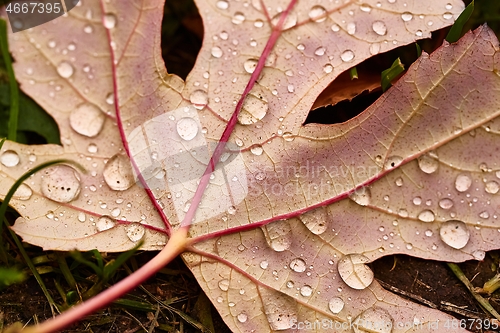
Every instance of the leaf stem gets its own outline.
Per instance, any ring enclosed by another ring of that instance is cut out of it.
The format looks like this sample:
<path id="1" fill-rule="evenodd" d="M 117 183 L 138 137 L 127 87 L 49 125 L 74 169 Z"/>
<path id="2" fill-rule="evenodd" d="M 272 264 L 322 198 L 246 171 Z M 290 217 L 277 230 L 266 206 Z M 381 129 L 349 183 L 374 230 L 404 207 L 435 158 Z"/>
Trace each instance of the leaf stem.
<path id="1" fill-rule="evenodd" d="M 267 43 L 262 52 L 255 69 L 252 74 L 246 87 L 243 92 L 227 125 L 218 143 L 212 156 L 202 177 L 191 202 L 191 204 L 181 224 L 181 227 L 188 227 L 190 226 L 210 179 L 210 176 L 218 163 L 228 141 L 236 125 L 238 115 L 248 94 L 258 80 L 265 65 L 265 62 L 275 45 L 282 32 L 282 28 L 286 18 L 298 0 L 291 0 L 287 8 L 280 16 L 278 23 L 274 26 L 272 26 L 272 31 Z"/>

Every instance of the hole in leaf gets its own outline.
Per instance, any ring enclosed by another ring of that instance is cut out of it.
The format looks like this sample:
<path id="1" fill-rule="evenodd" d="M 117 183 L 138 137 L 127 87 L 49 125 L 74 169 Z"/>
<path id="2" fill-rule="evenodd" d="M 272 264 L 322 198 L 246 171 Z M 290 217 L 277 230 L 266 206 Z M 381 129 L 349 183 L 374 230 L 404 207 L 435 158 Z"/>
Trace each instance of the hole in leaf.
<path id="1" fill-rule="evenodd" d="M 183 79 L 185 79 L 193 67 L 201 47 L 204 32 L 203 29 L 203 24 L 197 8 L 192 0 L 187 0 L 183 1 L 166 1 L 162 23 L 161 40 L 162 56 L 167 68 L 168 73 L 177 75 Z"/>
<path id="2" fill-rule="evenodd" d="M 400 47 L 388 52 L 379 54 L 368 59 L 356 66 L 358 75 L 358 79 L 351 80 L 349 70 L 342 73 L 320 94 L 313 105 L 311 110 L 304 123 L 333 124 L 345 122 L 353 118 L 361 113 L 373 103 L 382 95 L 381 84 L 381 72 L 390 68 L 395 59 L 400 58 L 406 69 L 417 59 L 417 52 L 415 44 L 413 43 L 408 45 Z M 441 45 L 448 30 L 447 28 L 434 32 L 432 39 L 426 39 L 418 41 L 422 49 L 429 53 L 431 53 Z"/>

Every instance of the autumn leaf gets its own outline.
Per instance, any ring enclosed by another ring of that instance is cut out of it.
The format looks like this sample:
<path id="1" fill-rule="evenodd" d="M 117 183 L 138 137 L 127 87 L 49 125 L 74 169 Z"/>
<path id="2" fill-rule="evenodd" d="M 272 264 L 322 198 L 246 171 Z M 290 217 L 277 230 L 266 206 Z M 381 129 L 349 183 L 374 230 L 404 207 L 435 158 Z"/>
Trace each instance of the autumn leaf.
<path id="1" fill-rule="evenodd" d="M 499 100 L 491 91 L 498 90 L 498 41 L 485 25 L 455 44 L 446 44 L 430 56 L 425 53 L 392 88 L 362 114 L 340 125 L 302 124 L 318 95 L 342 72 L 376 54 L 430 36 L 430 31 L 451 24 L 464 7 L 462 1 L 374 2 L 298 3 L 287 13 L 288 1 L 261 2 L 197 1 L 204 23 L 204 42 L 195 66 L 185 81 L 167 72 L 161 56 L 160 31 L 162 1 L 83 2 L 65 16 L 36 28 L 9 36 L 20 86 L 55 118 L 60 128 L 62 145 L 26 146 L 7 141 L 2 148 L 0 190 L 4 193 L 27 169 L 56 158 L 72 159 L 87 168 L 87 174 L 62 164 L 35 175 L 20 188 L 12 205 L 22 215 L 13 228 L 24 240 L 47 249 L 125 251 L 144 239 L 144 249 L 160 249 L 189 212 L 194 212 L 190 232 L 192 246 L 182 256 L 230 328 L 235 331 L 297 330 L 297 326 L 325 322 L 332 329 L 349 331 L 353 322 L 365 331 L 378 324 L 377 332 L 406 332 L 409 324 L 417 331 L 460 332 L 460 328 L 443 326 L 451 317 L 400 298 L 380 287 L 366 263 L 388 254 L 400 253 L 446 261 L 481 260 L 487 250 L 499 248 L 497 214 L 500 171 L 496 160 Z M 212 175 L 204 174 L 211 157 L 242 97 L 244 101 L 235 127 Z M 203 176 L 211 177 L 199 204 L 191 205 Z"/>

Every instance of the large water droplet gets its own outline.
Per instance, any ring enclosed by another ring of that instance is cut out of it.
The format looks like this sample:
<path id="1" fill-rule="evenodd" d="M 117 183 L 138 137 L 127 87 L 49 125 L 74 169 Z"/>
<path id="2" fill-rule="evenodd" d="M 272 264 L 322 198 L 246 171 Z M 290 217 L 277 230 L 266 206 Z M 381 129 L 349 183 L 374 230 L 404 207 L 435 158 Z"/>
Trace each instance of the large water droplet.
<path id="1" fill-rule="evenodd" d="M 494 194 L 498 193 L 500 189 L 500 185 L 495 181 L 487 181 L 485 185 L 485 190 L 487 193 Z"/>
<path id="2" fill-rule="evenodd" d="M 300 273 L 304 272 L 306 269 L 306 265 L 305 261 L 299 258 L 298 258 L 291 260 L 289 267 L 294 271 Z"/>
<path id="3" fill-rule="evenodd" d="M 289 12 L 283 23 L 282 30 L 286 30 L 291 28 L 295 26 L 297 23 L 297 15 L 293 12 L 290 13 Z M 282 14 L 283 13 L 278 13 L 278 14 L 274 16 L 271 22 L 274 26 L 276 26 Z"/>
<path id="4" fill-rule="evenodd" d="M 139 241 L 143 238 L 145 234 L 145 230 L 144 226 L 139 223 L 131 223 L 130 225 L 126 227 L 126 233 L 128 238 L 133 242 L 137 242 Z"/>
<path id="5" fill-rule="evenodd" d="M 326 20 L 326 11 L 324 7 L 317 5 L 315 6 L 313 6 L 309 12 L 309 18 L 314 21 L 317 22 L 322 22 Z"/>
<path id="6" fill-rule="evenodd" d="M 443 18 L 447 20 L 449 20 L 453 18 L 453 14 L 449 12 L 447 12 L 443 14 Z"/>
<path id="7" fill-rule="evenodd" d="M 305 213 L 299 216 L 299 218 L 310 231 L 314 234 L 318 235 L 322 234 L 327 230 L 328 224 L 328 217 L 327 212 L 325 207 L 320 207 Z"/>
<path id="8" fill-rule="evenodd" d="M 251 74 L 252 73 L 254 72 L 256 67 L 258 63 L 258 59 L 247 59 L 244 63 L 244 68 L 246 72 Z"/>
<path id="9" fill-rule="evenodd" d="M 227 291 L 229 288 L 230 284 L 229 280 L 225 279 L 223 279 L 218 282 L 218 284 L 219 288 L 223 291 Z"/>
<path id="10" fill-rule="evenodd" d="M 446 210 L 451 208 L 454 204 L 452 200 L 448 198 L 442 198 L 438 203 L 441 208 Z"/>
<path id="11" fill-rule="evenodd" d="M 475 260 L 481 261 L 484 260 L 486 252 L 482 250 L 476 250 L 472 253 L 472 257 L 473 256 Z"/>
<path id="12" fill-rule="evenodd" d="M 0 163 L 5 166 L 8 167 L 13 167 L 19 164 L 20 160 L 19 156 L 16 151 L 10 150 L 6 150 L 8 151 L 3 152 L 0 157 Z"/>
<path id="13" fill-rule="evenodd" d="M 440 228 L 440 236 L 443 242 L 452 247 L 456 249 L 460 249 L 466 246 L 469 240 L 470 236 L 469 230 L 464 222 L 457 220 L 450 220 L 443 223 Z"/>
<path id="14" fill-rule="evenodd" d="M 104 215 L 104 216 L 99 217 L 97 221 L 95 223 L 96 230 L 99 232 L 107 230 L 113 228 L 115 225 L 115 220 L 112 218 L 108 216 Z"/>
<path id="15" fill-rule="evenodd" d="M 104 123 L 106 118 L 104 113 L 98 108 L 94 104 L 84 103 L 76 107 L 70 114 L 69 120 L 71 128 L 78 133 L 85 136 L 90 137 L 94 137 L 99 134 L 102 129 Z"/>
<path id="16" fill-rule="evenodd" d="M 198 132 L 199 129 L 198 124 L 193 118 L 189 117 L 184 117 L 179 120 L 176 125 L 177 132 L 181 138 L 187 141 L 189 141 L 193 139 L 197 136 Z"/>
<path id="17" fill-rule="evenodd" d="M 407 22 L 411 20 L 412 20 L 413 16 L 411 13 L 407 12 L 406 12 L 402 14 L 401 17 L 403 20 L 403 21 Z"/>
<path id="18" fill-rule="evenodd" d="M 32 189 L 27 185 L 23 183 L 17 188 L 17 189 L 14 194 L 13 198 L 16 199 L 25 201 L 30 199 L 33 193 Z"/>
<path id="19" fill-rule="evenodd" d="M 348 34 L 350 35 L 354 35 L 356 31 L 356 24 L 351 22 L 352 23 L 348 23 L 346 28 Z"/>
<path id="20" fill-rule="evenodd" d="M 368 12 L 367 13 L 371 12 L 372 8 L 369 4 L 364 4 L 364 3 L 360 5 L 360 10 L 364 12 Z"/>
<path id="21" fill-rule="evenodd" d="M 214 46 L 213 48 L 212 46 L 211 52 L 212 56 L 216 58 L 220 58 L 223 54 L 223 53 L 222 49 L 216 46 Z"/>
<path id="22" fill-rule="evenodd" d="M 103 18 L 103 24 L 105 28 L 110 29 L 114 28 L 116 26 L 117 20 L 116 16 L 114 14 L 110 13 L 106 13 Z"/>
<path id="23" fill-rule="evenodd" d="M 387 28 L 384 22 L 380 21 L 374 21 L 372 25 L 372 28 L 375 33 L 381 36 L 386 35 L 387 31 Z"/>
<path id="24" fill-rule="evenodd" d="M 313 289 L 308 285 L 304 285 L 306 286 L 301 287 L 300 292 L 301 295 L 305 297 L 308 297 L 312 295 Z"/>
<path id="25" fill-rule="evenodd" d="M 224 0 L 218 0 L 216 4 L 217 8 L 224 10 L 228 9 L 229 5 L 228 1 Z"/>
<path id="26" fill-rule="evenodd" d="M 208 103 L 208 96 L 206 92 L 202 90 L 196 90 L 190 94 L 190 101 L 196 109 L 203 109 Z"/>
<path id="27" fill-rule="evenodd" d="M 464 174 L 459 174 L 461 175 L 458 175 L 455 181 L 455 186 L 456 190 L 460 192 L 464 192 L 468 190 L 472 184 L 472 180 L 469 176 Z"/>
<path id="28" fill-rule="evenodd" d="M 423 211 L 419 213 L 418 218 L 420 221 L 427 222 L 433 222 L 435 219 L 435 217 L 434 213 L 430 210 L 423 210 Z"/>
<path id="29" fill-rule="evenodd" d="M 253 154 L 258 156 L 262 155 L 263 151 L 263 150 L 262 146 L 258 145 L 253 145 L 255 146 L 252 146 L 250 150 L 252 153 Z"/>
<path id="30" fill-rule="evenodd" d="M 378 333 L 391 333 L 393 329 L 393 319 L 386 310 L 379 307 L 371 307 L 363 312 L 355 319 L 353 327 L 355 333 L 365 333 L 369 332 Z"/>
<path id="31" fill-rule="evenodd" d="M 106 183 L 111 189 L 119 191 L 124 191 L 131 187 L 135 182 L 130 162 L 126 156 L 121 154 L 115 154 L 106 164 L 103 172 L 103 176 Z"/>
<path id="32" fill-rule="evenodd" d="M 347 62 L 352 61 L 354 59 L 355 55 L 353 51 L 349 50 L 345 50 L 341 55 L 341 57 L 342 61 Z"/>
<path id="33" fill-rule="evenodd" d="M 334 297 L 329 301 L 328 305 L 331 312 L 335 314 L 339 313 L 343 308 L 344 306 L 344 302 L 342 298 L 338 297 Z"/>
<path id="34" fill-rule="evenodd" d="M 233 17 L 232 22 L 232 23 L 236 24 L 240 24 L 244 22 L 245 20 L 245 15 L 241 12 L 236 12 Z"/>
<path id="35" fill-rule="evenodd" d="M 239 322 L 243 323 L 247 321 L 248 317 L 245 313 L 242 313 L 238 314 L 237 318 Z"/>
<path id="36" fill-rule="evenodd" d="M 57 67 L 57 71 L 60 76 L 64 78 L 68 78 L 72 76 L 74 72 L 74 68 L 73 67 L 70 63 L 66 61 L 63 61 L 59 63 Z"/>
<path id="37" fill-rule="evenodd" d="M 402 163 L 403 159 L 402 157 L 398 156 L 391 156 L 389 157 L 388 157 L 384 165 L 384 169 L 387 170 L 392 169 L 398 166 Z"/>
<path id="38" fill-rule="evenodd" d="M 371 192 L 369 188 L 367 187 L 363 187 L 354 191 L 349 197 L 352 200 L 358 204 L 362 206 L 367 206 L 370 204 L 371 198 Z"/>
<path id="39" fill-rule="evenodd" d="M 292 235 L 290 223 L 286 220 L 281 220 L 266 225 L 261 228 L 265 236 L 266 241 L 273 250 L 278 252 L 282 252 L 289 249 L 292 243 Z"/>
<path id="40" fill-rule="evenodd" d="M 434 158 L 428 155 L 424 155 L 418 158 L 418 164 L 420 169 L 425 173 L 430 174 L 435 172 L 438 168 L 438 161 Z"/>
<path id="41" fill-rule="evenodd" d="M 245 99 L 243 104 L 242 109 L 238 115 L 238 120 L 240 124 L 245 125 L 249 125 L 255 123 L 260 120 L 264 118 L 267 113 L 268 109 L 268 103 L 265 99 L 256 97 L 256 96 L 249 94 Z"/>
<path id="42" fill-rule="evenodd" d="M 265 313 L 271 330 L 276 331 L 291 329 L 297 322 L 297 302 L 292 298 L 279 292 L 263 287 L 259 287 L 258 290 L 261 297 Z"/>
<path id="43" fill-rule="evenodd" d="M 329 72 L 330 74 L 333 70 L 333 66 L 331 64 L 327 64 L 323 66 L 323 71 L 328 74 Z"/>
<path id="44" fill-rule="evenodd" d="M 370 285 L 374 279 L 374 275 L 372 270 L 365 264 L 369 262 L 369 259 L 363 255 L 359 254 L 350 254 L 341 258 L 338 262 L 338 266 L 337 266 L 339 274 L 344 282 L 349 286 L 354 289 L 358 289 L 359 290 L 364 289 Z"/>
<path id="45" fill-rule="evenodd" d="M 67 203 L 70 202 L 76 198 L 80 192 L 80 179 L 75 170 L 69 166 L 63 165 L 59 165 L 48 168 L 44 171 L 44 175 L 41 182 L 41 189 L 44 196 L 51 200 L 63 203 Z"/>

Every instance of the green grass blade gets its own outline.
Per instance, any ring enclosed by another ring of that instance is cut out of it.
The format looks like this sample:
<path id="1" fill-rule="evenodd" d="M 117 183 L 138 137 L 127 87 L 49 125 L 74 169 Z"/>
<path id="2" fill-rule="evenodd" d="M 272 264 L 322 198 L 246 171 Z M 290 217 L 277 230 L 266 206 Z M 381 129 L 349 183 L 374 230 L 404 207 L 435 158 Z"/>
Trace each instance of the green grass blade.
<path id="1" fill-rule="evenodd" d="M 21 242 L 15 233 L 9 228 L 7 228 L 11 235 L 23 258 L 28 266 L 32 272 L 33 276 L 34 276 L 48 301 L 50 305 L 52 313 L 55 317 L 54 309 L 60 313 L 58 306 L 57 306 L 45 285 L 38 271 L 30 259 Z M 2 218 L 3 222 L 9 227 L 9 223 L 6 218 Z"/>
<path id="2" fill-rule="evenodd" d="M 384 92 L 389 88 L 390 88 L 392 84 L 391 83 L 393 79 L 394 79 L 400 74 L 404 71 L 404 66 L 401 62 L 399 58 L 397 58 L 393 63 L 390 68 L 387 69 L 381 72 L 381 83 L 382 89 Z"/>
<path id="3" fill-rule="evenodd" d="M 350 76 L 351 80 L 357 79 L 359 78 L 357 70 L 357 67 L 352 67 L 350 70 Z"/>
<path id="4" fill-rule="evenodd" d="M 12 141 L 16 141 L 17 137 L 18 124 L 19 114 L 19 92 L 13 69 L 8 47 L 7 30 L 7 25 L 5 20 L 0 19 L 0 47 L 5 64 L 9 79 L 10 91 L 10 112 L 8 130 L 8 134 L 7 138 Z"/>
<path id="5" fill-rule="evenodd" d="M 139 243 L 130 250 L 126 252 L 122 253 L 113 261 L 108 264 L 104 267 L 104 277 L 105 281 L 107 281 L 117 269 L 123 265 L 128 259 L 134 255 L 139 248 L 143 245 L 144 241 L 142 239 Z"/>
<path id="6" fill-rule="evenodd" d="M 446 41 L 453 43 L 459 40 L 462 34 L 462 31 L 465 24 L 469 19 L 474 10 L 474 0 L 464 9 L 464 10 L 457 19 L 451 28 L 446 37 Z"/>

